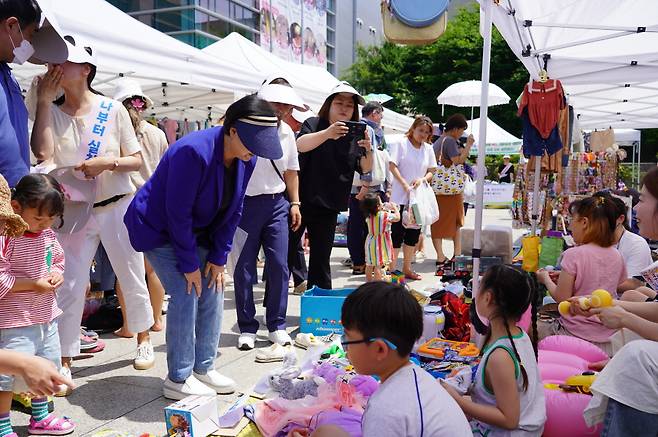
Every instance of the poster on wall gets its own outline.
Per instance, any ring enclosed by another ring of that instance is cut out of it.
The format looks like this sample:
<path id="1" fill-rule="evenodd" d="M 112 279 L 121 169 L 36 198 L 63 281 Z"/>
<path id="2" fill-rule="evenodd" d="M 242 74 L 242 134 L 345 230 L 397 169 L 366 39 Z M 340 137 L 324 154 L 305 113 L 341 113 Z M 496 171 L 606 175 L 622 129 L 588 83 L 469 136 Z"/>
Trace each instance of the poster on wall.
<path id="1" fill-rule="evenodd" d="M 304 64 L 326 68 L 326 49 L 327 19 L 326 9 L 327 5 L 327 0 L 304 0 L 303 41 L 304 39 Z"/>
<path id="2" fill-rule="evenodd" d="M 326 54 L 327 12 L 327 0 L 260 0 L 261 22 L 260 27 L 261 31 L 260 46 L 285 60 L 326 68 L 327 63 Z"/>

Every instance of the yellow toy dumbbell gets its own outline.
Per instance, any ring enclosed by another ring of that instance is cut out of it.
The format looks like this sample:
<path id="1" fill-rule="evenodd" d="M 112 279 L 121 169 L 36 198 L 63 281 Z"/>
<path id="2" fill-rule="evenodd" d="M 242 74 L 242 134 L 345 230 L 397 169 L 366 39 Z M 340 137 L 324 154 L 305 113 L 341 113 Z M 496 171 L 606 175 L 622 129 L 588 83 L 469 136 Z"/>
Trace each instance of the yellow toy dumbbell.
<path id="1" fill-rule="evenodd" d="M 590 297 L 582 297 L 578 299 L 578 303 L 581 309 L 586 310 L 593 308 L 597 308 L 611 306 L 613 300 L 611 294 L 607 291 L 602 289 L 598 289 L 593 291 Z M 571 301 L 562 301 L 558 306 L 559 313 L 564 317 L 570 316 L 570 310 Z"/>

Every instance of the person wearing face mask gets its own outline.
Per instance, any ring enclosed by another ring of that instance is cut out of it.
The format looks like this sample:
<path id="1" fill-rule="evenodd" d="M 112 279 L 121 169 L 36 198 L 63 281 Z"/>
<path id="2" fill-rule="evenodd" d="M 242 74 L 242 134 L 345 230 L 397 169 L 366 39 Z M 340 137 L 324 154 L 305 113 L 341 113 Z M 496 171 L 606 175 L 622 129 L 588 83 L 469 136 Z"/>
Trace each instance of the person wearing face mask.
<path id="1" fill-rule="evenodd" d="M 302 220 L 302 226 L 295 232 L 294 245 L 300 240 L 305 229 L 307 230 L 311 249 L 310 253 L 308 277 L 308 287 L 317 286 L 324 289 L 332 289 L 330 261 L 338 212 L 347 210 L 350 191 L 355 171 L 360 174 L 371 172 L 373 160 L 372 147 L 367 129 L 364 138 L 355 143 L 348 135 L 349 129 L 345 121 L 359 122 L 359 104 L 366 104 L 364 100 L 353 87 L 346 82 L 340 82 L 333 89 L 318 112 L 318 116 L 307 119 L 303 124 L 297 140 L 300 166 L 300 193 Z"/>
<path id="2" fill-rule="evenodd" d="M 256 265 L 259 248 L 263 247 L 266 259 L 265 277 L 266 291 L 264 301 L 266 309 L 266 322 L 269 333 L 269 339 L 273 344 L 286 345 L 292 342 L 286 330 L 287 294 L 289 277 L 288 258 L 289 229 L 296 231 L 301 223 L 300 203 L 298 193 L 298 174 L 299 166 L 294 132 L 283 120 L 293 109 L 306 110 L 304 103 L 285 78 L 273 77 L 259 89 L 258 96 L 271 104 L 279 120 L 278 133 L 284 156 L 277 161 L 258 157 L 252 176 L 247 187 L 239 228 L 247 234 L 242 250 L 236 264 L 234 276 L 236 309 L 238 325 L 241 333 L 238 340 L 238 348 L 242 350 L 253 350 L 259 323 L 255 317 L 256 313 L 253 292 L 253 279 L 257 277 Z"/>
<path id="3" fill-rule="evenodd" d="M 29 173 L 30 161 L 28 127 L 28 113 L 24 103 L 20 87 L 11 71 L 9 63 L 22 64 L 32 58 L 35 53 L 35 49 L 30 42 L 38 29 L 42 13 L 40 8 L 35 0 L 0 0 L 0 83 L 2 87 L 0 94 L 0 173 L 6 178 L 10 187 L 14 187 L 23 176 Z M 55 53 L 51 50 L 40 50 L 38 55 L 46 61 L 62 61 L 66 59 L 66 53 Z M 39 38 L 41 42 L 48 38 Z"/>

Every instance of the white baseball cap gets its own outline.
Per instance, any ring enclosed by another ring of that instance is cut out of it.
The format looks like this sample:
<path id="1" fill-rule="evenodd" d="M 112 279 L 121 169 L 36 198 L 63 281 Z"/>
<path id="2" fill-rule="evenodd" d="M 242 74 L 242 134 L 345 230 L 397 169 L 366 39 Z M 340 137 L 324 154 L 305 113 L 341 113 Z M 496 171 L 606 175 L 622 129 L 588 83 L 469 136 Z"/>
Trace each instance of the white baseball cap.
<path id="1" fill-rule="evenodd" d="M 113 98 L 118 101 L 122 102 L 126 99 L 134 96 L 138 96 L 143 98 L 145 100 L 148 107 L 152 107 L 154 104 L 150 98 L 144 94 L 140 85 L 136 80 L 128 78 L 123 78 L 118 80 L 116 86 Z"/>
<path id="2" fill-rule="evenodd" d="M 504 154 L 503 159 L 511 159 L 510 155 L 505 155 Z"/>
<path id="3" fill-rule="evenodd" d="M 293 109 L 292 113 L 292 117 L 298 122 L 300 123 L 304 123 L 307 119 L 312 117 L 316 115 L 310 109 L 306 111 L 298 111 L 297 109 Z"/>
<path id="4" fill-rule="evenodd" d="M 336 94 L 343 93 L 349 93 L 357 96 L 358 103 L 361 105 L 365 105 L 365 100 L 347 81 L 342 81 L 337 84 L 330 92 L 329 97 Z"/>

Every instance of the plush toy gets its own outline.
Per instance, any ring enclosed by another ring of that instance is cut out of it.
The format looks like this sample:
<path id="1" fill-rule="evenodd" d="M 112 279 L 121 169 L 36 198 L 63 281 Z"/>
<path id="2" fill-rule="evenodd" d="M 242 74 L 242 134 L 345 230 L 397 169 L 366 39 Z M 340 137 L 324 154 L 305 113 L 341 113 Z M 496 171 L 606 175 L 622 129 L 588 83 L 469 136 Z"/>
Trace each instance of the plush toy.
<path id="1" fill-rule="evenodd" d="M 591 297 L 582 297 L 578 299 L 578 303 L 583 310 L 587 310 L 591 308 L 607 307 L 612 305 L 613 298 L 608 291 L 602 289 L 593 290 Z M 558 307 L 559 313 L 564 317 L 569 317 L 570 313 L 569 311 L 571 303 L 570 301 L 561 301 Z"/>
<path id="2" fill-rule="evenodd" d="M 297 364 L 297 358 L 295 353 L 289 353 L 284 358 L 283 367 L 276 369 L 270 373 L 269 380 L 270 387 L 275 391 L 278 392 L 283 399 L 293 400 L 303 398 L 308 395 L 317 396 L 318 390 L 318 386 L 325 382 L 320 378 L 312 377 L 308 379 L 295 380 L 301 373 L 301 369 Z"/>

